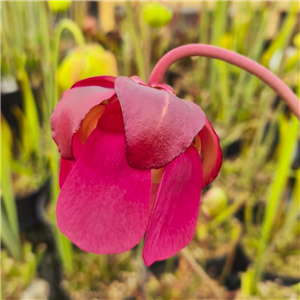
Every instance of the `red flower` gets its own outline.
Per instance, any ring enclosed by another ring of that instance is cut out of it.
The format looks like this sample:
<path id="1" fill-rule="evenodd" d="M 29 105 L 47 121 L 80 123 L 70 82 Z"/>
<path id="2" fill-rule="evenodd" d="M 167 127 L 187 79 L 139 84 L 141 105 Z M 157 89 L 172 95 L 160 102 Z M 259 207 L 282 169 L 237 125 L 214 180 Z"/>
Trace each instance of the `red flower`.
<path id="1" fill-rule="evenodd" d="M 53 137 L 61 154 L 60 180 L 61 190 L 57 205 L 57 220 L 60 229 L 72 242 L 85 251 L 103 254 L 124 252 L 134 247 L 146 234 L 143 255 L 145 263 L 150 266 L 154 261 L 165 259 L 173 255 L 188 244 L 193 237 L 198 219 L 201 190 L 217 176 L 222 160 L 222 155 L 217 136 L 201 108 L 192 102 L 180 99 L 175 96 L 171 87 L 163 84 L 158 84 L 150 87 L 137 78 L 101 76 L 80 81 L 64 93 L 52 116 Z"/>

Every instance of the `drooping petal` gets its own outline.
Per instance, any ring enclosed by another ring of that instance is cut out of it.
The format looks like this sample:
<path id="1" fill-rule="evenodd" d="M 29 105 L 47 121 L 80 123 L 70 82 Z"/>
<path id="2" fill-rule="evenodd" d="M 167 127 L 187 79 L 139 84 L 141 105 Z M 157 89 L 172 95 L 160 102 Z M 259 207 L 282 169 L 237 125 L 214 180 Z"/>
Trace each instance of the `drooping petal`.
<path id="1" fill-rule="evenodd" d="M 57 105 L 51 117 L 51 125 L 53 134 L 53 138 L 57 145 L 60 153 L 63 158 L 71 160 L 74 160 L 74 156 L 72 150 L 72 138 L 75 132 L 77 132 L 80 127 L 82 121 L 91 109 L 95 106 L 100 104 L 104 101 L 111 98 L 115 94 L 114 90 L 96 86 L 85 86 L 83 87 L 74 88 L 64 92 L 62 99 Z"/>
<path id="2" fill-rule="evenodd" d="M 213 181 L 217 176 L 219 172 L 222 162 L 222 151 L 219 144 L 219 138 L 208 119 L 206 119 L 205 125 L 199 133 L 199 135 L 201 142 L 202 165 L 203 171 L 203 188 Z"/>
<path id="3" fill-rule="evenodd" d="M 98 86 L 107 88 L 114 89 L 114 83 L 116 78 L 112 76 L 97 76 L 95 77 L 90 77 L 79 81 L 75 83 L 72 87 L 72 88 L 88 86 Z"/>
<path id="4" fill-rule="evenodd" d="M 79 138 L 77 133 L 73 135 L 73 139 L 72 140 L 73 144 L 72 145 L 73 153 L 76 160 L 78 160 L 82 152 L 83 148 L 84 147 Z"/>
<path id="5" fill-rule="evenodd" d="M 77 134 L 82 144 L 85 144 L 86 141 L 89 136 L 96 127 L 100 118 L 103 114 L 105 110 L 106 106 L 107 105 L 100 104 L 95 106 L 90 110 L 82 121 L 79 129 L 77 132 Z"/>
<path id="6" fill-rule="evenodd" d="M 147 84 L 139 77 L 135 75 L 133 76 L 131 76 L 130 79 L 131 79 L 137 83 L 144 86 L 147 86 Z"/>
<path id="7" fill-rule="evenodd" d="M 127 160 L 132 167 L 142 169 L 153 169 L 160 168 L 166 165 L 189 147 L 195 136 L 205 124 L 205 115 L 199 106 L 189 101 L 182 100 L 167 92 L 141 85 L 126 77 L 118 77 L 115 82 L 115 89 L 123 112 L 125 132 Z"/>
<path id="8" fill-rule="evenodd" d="M 76 162 L 76 161 L 67 160 L 63 158 L 62 157 L 60 161 L 59 178 L 59 186 L 61 189 L 66 179 L 73 168 L 75 166 Z"/>
<path id="9" fill-rule="evenodd" d="M 66 179 L 76 163 L 76 161 L 67 160 L 63 158 L 62 157 L 60 161 L 59 180 L 59 185 L 61 189 Z M 73 146 L 72 144 L 73 149 L 73 153 L 76 160 L 78 160 L 82 152 L 83 146 L 80 141 L 77 135 L 78 134 L 74 134 L 73 139 Z"/>
<path id="10" fill-rule="evenodd" d="M 159 84 L 155 84 L 151 86 L 151 87 L 159 89 L 164 90 L 174 95 L 175 95 L 174 91 L 172 87 L 166 84 L 160 83 Z"/>
<path id="11" fill-rule="evenodd" d="M 124 125 L 122 112 L 119 101 L 118 101 L 117 97 L 113 97 L 111 101 L 106 107 L 105 111 L 98 123 L 98 125 L 102 130 L 112 132 L 118 133 L 122 133 L 124 136 Z"/>
<path id="12" fill-rule="evenodd" d="M 86 143 L 79 159 L 67 178 L 59 196 L 57 207 L 57 219 L 60 230 L 75 244 L 80 248 L 86 251 L 103 254 L 108 253 L 117 253 L 129 250 L 141 240 L 145 232 L 149 216 L 150 203 L 151 175 L 150 171 L 132 169 L 127 162 L 125 154 L 125 142 L 124 135 L 110 132 L 102 131 L 97 127 L 91 134 Z"/>
<path id="13" fill-rule="evenodd" d="M 202 174 L 201 161 L 199 154 L 195 148 L 191 145 L 187 150 L 168 165 L 166 166 L 158 192 L 147 230 L 146 235 L 143 253 L 143 257 L 146 265 L 151 265 L 154 261 L 166 259 L 179 251 L 187 245 L 193 237 L 197 223 L 200 203 Z"/>

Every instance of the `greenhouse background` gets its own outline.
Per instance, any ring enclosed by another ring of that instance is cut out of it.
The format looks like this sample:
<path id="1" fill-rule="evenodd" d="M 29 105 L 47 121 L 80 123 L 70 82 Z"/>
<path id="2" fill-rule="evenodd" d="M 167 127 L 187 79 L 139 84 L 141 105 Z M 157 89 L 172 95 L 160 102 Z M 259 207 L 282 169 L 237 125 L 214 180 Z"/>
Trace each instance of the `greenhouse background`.
<path id="1" fill-rule="evenodd" d="M 51 300 L 84 299 L 181 299 L 254 299 L 300 299 L 300 145 L 299 122 L 290 110 L 272 90 L 257 78 L 238 68 L 221 61 L 202 57 L 185 58 L 172 65 L 162 81 L 171 86 L 178 97 L 198 104 L 212 123 L 219 137 L 223 155 L 223 163 L 217 179 L 202 191 L 199 219 L 194 237 L 188 246 L 169 259 L 145 266 L 142 257 L 143 241 L 133 249 L 121 254 L 99 255 L 82 251 L 64 236 L 57 226 L 55 210 L 59 191 L 59 170 L 60 156 L 52 137 L 50 117 L 64 91 L 80 80 L 98 75 L 121 76 L 138 76 L 146 83 L 154 66 L 164 54 L 176 47 L 192 43 L 215 45 L 241 54 L 261 64 L 275 74 L 300 98 L 300 7 L 297 1 L 137 1 L 1 1 L 1 299 L 47 299 Z"/>

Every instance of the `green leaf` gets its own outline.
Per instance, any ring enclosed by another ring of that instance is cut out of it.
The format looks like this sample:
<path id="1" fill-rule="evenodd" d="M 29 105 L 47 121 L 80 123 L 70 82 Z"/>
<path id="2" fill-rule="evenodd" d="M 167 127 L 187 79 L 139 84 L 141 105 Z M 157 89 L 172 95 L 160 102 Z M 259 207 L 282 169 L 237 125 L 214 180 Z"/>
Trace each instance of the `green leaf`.
<path id="1" fill-rule="evenodd" d="M 12 185 L 11 162 L 12 161 L 11 154 L 11 146 L 12 138 L 10 129 L 8 125 L 3 116 L 2 115 L 1 122 L 1 201 L 5 209 L 6 224 L 5 228 L 10 228 L 9 231 L 19 245 L 19 235 L 17 214 L 15 201 L 13 189 Z M 4 214 L 4 210 L 2 213 Z M 2 231 L 4 230 L 2 227 Z"/>
<path id="2" fill-rule="evenodd" d="M 16 260 L 21 261 L 22 257 L 22 253 L 21 246 L 19 239 L 18 239 L 13 231 L 11 225 L 10 227 L 9 221 L 3 209 L 1 209 L 1 239 L 11 254 Z"/>

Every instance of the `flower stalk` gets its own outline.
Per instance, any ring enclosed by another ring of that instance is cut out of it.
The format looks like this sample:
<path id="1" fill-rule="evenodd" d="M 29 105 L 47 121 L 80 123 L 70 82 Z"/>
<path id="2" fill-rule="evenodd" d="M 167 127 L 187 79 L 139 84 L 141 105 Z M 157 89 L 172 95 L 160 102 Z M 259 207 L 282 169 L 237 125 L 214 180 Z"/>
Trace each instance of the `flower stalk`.
<path id="1" fill-rule="evenodd" d="M 57 27 L 55 36 L 54 41 L 54 73 L 56 77 L 59 58 L 59 53 L 60 53 L 59 49 L 60 41 L 62 33 L 64 30 L 68 30 L 73 36 L 75 41 L 78 46 L 81 46 L 85 44 L 85 40 L 83 35 L 80 29 L 76 24 L 76 23 L 68 19 L 63 19 L 58 25 Z M 53 85 L 55 86 L 54 101 L 52 109 L 54 108 L 57 103 L 58 99 L 58 97 L 57 84 Z"/>
<path id="2" fill-rule="evenodd" d="M 284 82 L 271 72 L 264 67 L 250 59 L 231 51 L 219 47 L 201 44 L 191 44 L 179 47 L 169 52 L 164 56 L 160 60 L 156 65 L 151 74 L 148 83 L 149 85 L 153 84 L 157 84 L 161 82 L 165 73 L 172 64 L 183 58 L 193 56 L 200 56 L 214 58 L 236 66 L 252 74 L 260 79 L 274 90 L 289 107 L 294 115 L 300 120 L 300 102 L 298 98 Z"/>
<path id="3" fill-rule="evenodd" d="M 68 19 L 63 19 L 57 26 L 55 35 L 54 39 L 53 60 L 53 67 L 54 77 L 55 81 L 53 85 L 54 89 L 53 98 L 51 104 L 50 111 L 52 111 L 58 101 L 58 86 L 56 80 L 60 49 L 59 50 L 61 36 L 64 30 L 68 30 L 72 34 L 77 45 L 81 46 L 85 44 L 85 40 L 83 35 L 80 29 L 76 24 L 76 23 Z M 72 245 L 68 239 L 62 234 L 61 234 L 56 225 L 55 229 L 56 233 L 56 239 L 58 247 L 62 260 L 64 267 L 71 272 L 73 268 L 72 263 Z M 54 175 L 53 177 L 52 192 L 53 199 L 57 199 L 59 194 L 59 186 L 58 182 L 59 166 L 58 164 L 59 160 L 58 153 L 53 150 L 53 157 L 51 161 L 51 168 Z"/>

